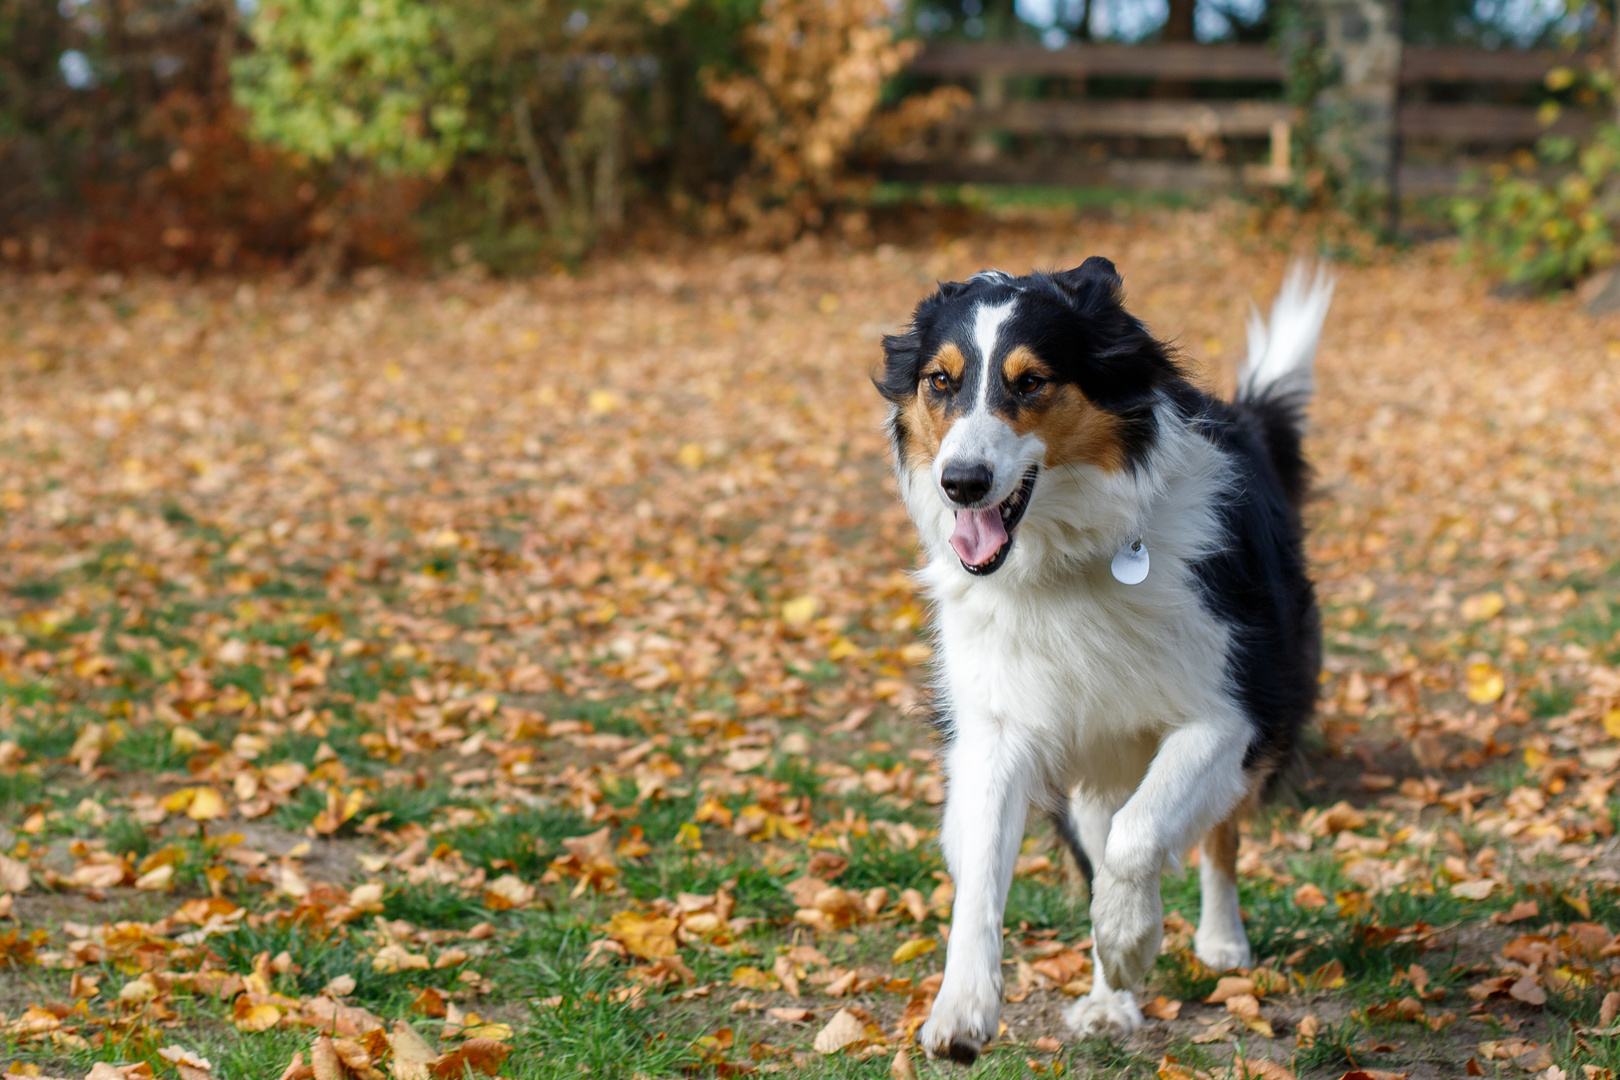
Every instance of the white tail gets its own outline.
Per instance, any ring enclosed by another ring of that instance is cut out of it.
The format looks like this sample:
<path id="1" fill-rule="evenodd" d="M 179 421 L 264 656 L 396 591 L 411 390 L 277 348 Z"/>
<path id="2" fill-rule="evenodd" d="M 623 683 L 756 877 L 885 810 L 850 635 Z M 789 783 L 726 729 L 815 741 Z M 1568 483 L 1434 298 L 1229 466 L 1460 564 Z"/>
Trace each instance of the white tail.
<path id="1" fill-rule="evenodd" d="M 1238 400 L 1253 400 L 1263 397 L 1290 397 L 1303 403 L 1313 390 L 1313 365 L 1321 330 L 1332 299 L 1335 281 L 1320 263 L 1313 268 L 1306 259 L 1292 262 L 1272 307 L 1269 324 L 1252 305 L 1247 327 L 1248 357 L 1238 376 Z"/>

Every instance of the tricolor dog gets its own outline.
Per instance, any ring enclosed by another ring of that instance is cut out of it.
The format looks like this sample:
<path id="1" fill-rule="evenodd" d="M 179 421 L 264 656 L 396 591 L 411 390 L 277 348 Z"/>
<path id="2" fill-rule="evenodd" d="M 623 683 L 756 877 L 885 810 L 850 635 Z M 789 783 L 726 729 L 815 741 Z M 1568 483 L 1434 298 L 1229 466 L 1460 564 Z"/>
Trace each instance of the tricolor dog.
<path id="1" fill-rule="evenodd" d="M 1218 971 L 1250 965 L 1235 876 L 1239 820 L 1292 752 L 1316 699 L 1320 649 L 1319 618 L 1303 554 L 1301 511 L 1309 474 L 1300 447 L 1316 346 L 1333 290 L 1327 276 L 1293 267 L 1266 323 L 1255 314 L 1235 400 L 1218 400 L 1190 383 L 1170 349 L 1124 308 L 1121 279 L 1110 261 L 1095 257 L 1066 272 L 1016 277 L 993 271 L 942 286 L 917 307 L 907 333 L 887 337 L 879 390 L 891 405 L 888 421 L 901 494 L 928 556 L 920 577 L 933 608 L 936 689 L 947 787 L 940 842 L 956 889 L 943 983 L 919 1040 L 930 1055 L 970 1063 L 997 1032 L 1000 1007 L 1003 909 L 1030 806 L 1052 815 L 1091 886 L 1095 966 L 1093 989 L 1066 1013 L 1076 1033 L 1128 1032 L 1143 1022 L 1136 1001 L 1163 933 L 1159 875 L 1199 841 L 1202 906 L 1194 945 L 1199 958 Z"/>

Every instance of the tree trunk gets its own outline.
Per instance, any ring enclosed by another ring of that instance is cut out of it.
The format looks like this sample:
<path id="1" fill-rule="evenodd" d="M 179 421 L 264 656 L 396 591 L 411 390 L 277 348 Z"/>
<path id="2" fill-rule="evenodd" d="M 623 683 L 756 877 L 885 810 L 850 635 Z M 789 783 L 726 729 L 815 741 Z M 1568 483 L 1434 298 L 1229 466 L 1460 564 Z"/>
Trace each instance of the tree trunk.
<path id="1" fill-rule="evenodd" d="M 1614 74 L 1620 79 L 1620 0 L 1615 0 L 1615 7 L 1611 17 L 1611 28 Z M 1617 83 L 1613 104 L 1616 111 L 1616 121 L 1620 123 L 1620 83 Z"/>
<path id="2" fill-rule="evenodd" d="M 1195 14 L 1196 0 L 1169 0 L 1169 11 L 1162 38 L 1166 42 L 1190 42 L 1195 40 Z"/>
<path id="3" fill-rule="evenodd" d="M 1194 41 L 1196 0 L 1169 0 L 1168 17 L 1161 37 L 1164 42 L 1189 43 Z M 1161 80 L 1154 85 L 1152 95 L 1157 98 L 1176 99 L 1191 96 L 1193 86 L 1185 80 Z"/>

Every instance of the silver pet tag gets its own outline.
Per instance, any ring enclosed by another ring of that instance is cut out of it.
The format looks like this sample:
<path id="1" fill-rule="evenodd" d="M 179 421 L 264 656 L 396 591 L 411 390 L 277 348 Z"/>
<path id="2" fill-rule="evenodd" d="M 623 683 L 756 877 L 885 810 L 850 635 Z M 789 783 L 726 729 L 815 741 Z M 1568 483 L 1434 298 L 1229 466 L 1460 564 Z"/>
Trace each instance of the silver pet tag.
<path id="1" fill-rule="evenodd" d="M 1116 580 L 1125 585 L 1136 585 L 1145 580 L 1149 571 L 1149 554 L 1142 540 L 1138 538 L 1121 546 L 1111 561 L 1111 571 Z"/>

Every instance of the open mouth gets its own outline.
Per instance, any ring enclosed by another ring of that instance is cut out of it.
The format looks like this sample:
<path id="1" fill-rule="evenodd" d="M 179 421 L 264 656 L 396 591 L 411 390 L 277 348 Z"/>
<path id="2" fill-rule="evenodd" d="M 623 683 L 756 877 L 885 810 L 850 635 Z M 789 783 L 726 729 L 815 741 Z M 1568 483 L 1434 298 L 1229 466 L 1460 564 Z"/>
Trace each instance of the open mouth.
<path id="1" fill-rule="evenodd" d="M 957 510 L 955 517 L 955 527 L 949 541 L 967 571 L 979 576 L 989 575 L 1001 567 L 1011 549 L 1015 531 L 1027 508 L 1036 483 L 1039 467 L 1033 465 L 1026 474 L 1021 484 L 998 505 L 980 510 Z"/>

